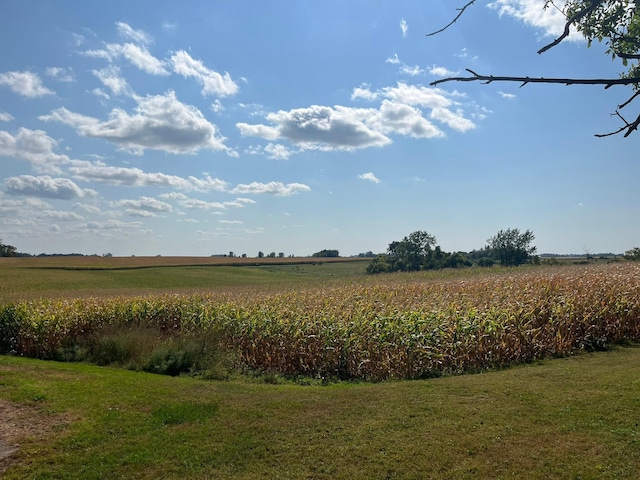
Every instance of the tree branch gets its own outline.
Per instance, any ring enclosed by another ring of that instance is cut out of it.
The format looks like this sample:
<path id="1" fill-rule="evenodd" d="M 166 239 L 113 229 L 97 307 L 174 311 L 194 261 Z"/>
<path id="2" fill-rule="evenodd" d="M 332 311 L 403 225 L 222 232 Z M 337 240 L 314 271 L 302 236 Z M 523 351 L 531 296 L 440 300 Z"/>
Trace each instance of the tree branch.
<path id="1" fill-rule="evenodd" d="M 459 12 L 457 16 L 448 24 L 444 27 L 434 32 L 425 35 L 428 36 L 426 37 L 433 36 L 444 31 L 454 24 L 463 14 L 466 9 L 470 6 L 474 4 L 476 0 L 470 0 L 468 3 L 461 8 L 457 9 Z"/>
<path id="2" fill-rule="evenodd" d="M 605 89 L 615 85 L 633 85 L 640 84 L 640 77 L 609 79 L 586 79 L 564 78 L 546 78 L 540 77 L 536 78 L 528 77 L 498 76 L 491 76 L 481 75 L 469 69 L 465 69 L 474 76 L 468 77 L 449 77 L 433 81 L 429 85 L 434 86 L 443 83 L 453 81 L 465 82 L 476 81 L 484 81 L 486 84 L 497 81 L 518 82 L 522 82 L 521 87 L 529 83 L 542 83 L 555 84 L 574 85 L 578 84 L 593 85 L 605 85 Z"/>
<path id="3" fill-rule="evenodd" d="M 627 138 L 633 131 L 637 130 L 640 125 L 640 114 L 633 123 L 629 123 L 617 110 L 613 115 L 618 116 L 625 124 L 624 126 L 615 131 L 605 134 L 595 134 L 595 136 L 601 138 L 615 135 L 620 133 L 625 130 L 627 130 L 623 137 Z"/>
<path id="4" fill-rule="evenodd" d="M 569 18 L 567 19 L 563 33 L 559 37 L 549 44 L 540 49 L 537 53 L 541 54 L 552 48 L 560 43 L 569 35 L 570 31 L 570 26 L 581 19 L 585 16 L 594 11 L 604 0 L 592 0 L 593 2 L 590 6 L 582 10 L 577 12 Z"/>

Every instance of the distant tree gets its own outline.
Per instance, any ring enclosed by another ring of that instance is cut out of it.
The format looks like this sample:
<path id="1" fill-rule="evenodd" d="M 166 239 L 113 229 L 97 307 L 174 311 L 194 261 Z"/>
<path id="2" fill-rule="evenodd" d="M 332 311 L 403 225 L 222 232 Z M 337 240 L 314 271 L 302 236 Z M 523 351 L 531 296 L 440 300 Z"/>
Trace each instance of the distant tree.
<path id="1" fill-rule="evenodd" d="M 367 251 L 367 252 L 358 254 L 357 257 L 362 258 L 373 258 L 377 256 L 371 251 Z"/>
<path id="2" fill-rule="evenodd" d="M 260 251 L 258 253 L 258 258 L 263 258 L 264 256 L 264 252 Z"/>
<path id="3" fill-rule="evenodd" d="M 492 253 L 492 257 L 499 261 L 502 266 L 516 266 L 538 259 L 535 255 L 537 247 L 531 245 L 535 237 L 531 230 L 527 230 L 522 234 L 518 228 L 512 229 L 501 230 L 495 235 L 487 240 L 488 246 Z"/>
<path id="4" fill-rule="evenodd" d="M 13 257 L 18 255 L 16 247 L 15 247 L 11 245 L 7 245 L 2 242 L 2 239 L 0 239 L 0 257 Z"/>
<path id="5" fill-rule="evenodd" d="M 436 238 L 425 231 L 415 231 L 401 240 L 390 243 L 387 252 L 389 256 L 390 269 L 393 271 L 416 271 L 422 268 L 431 268 L 430 264 L 433 256 L 433 250 L 436 244 Z"/>
<path id="6" fill-rule="evenodd" d="M 247 258 L 247 254 L 245 253 L 243 253 L 241 257 L 242 258 Z"/>
<path id="7" fill-rule="evenodd" d="M 312 253 L 312 257 L 339 257 L 339 250 L 325 250 L 327 249 L 319 251 L 313 254 Z"/>
<path id="8" fill-rule="evenodd" d="M 640 261 L 640 247 L 636 247 L 632 249 L 625 252 L 624 257 L 625 259 L 633 261 Z"/>
<path id="9" fill-rule="evenodd" d="M 278 258 L 284 258 L 285 256 L 284 252 L 279 252 L 278 254 Z"/>
<path id="10" fill-rule="evenodd" d="M 387 255 L 379 255 L 374 257 L 368 265 L 366 269 L 366 274 L 375 274 L 389 272 L 390 268 Z"/>
<path id="11" fill-rule="evenodd" d="M 234 252 L 232 251 L 230 251 L 228 256 L 232 258 L 236 257 L 235 256 Z"/>
<path id="12" fill-rule="evenodd" d="M 270 258 L 274 258 L 276 257 L 276 253 L 274 252 L 272 252 L 268 254 L 267 257 Z"/>
<path id="13" fill-rule="evenodd" d="M 481 267 L 492 267 L 494 264 L 494 260 L 491 258 L 487 257 L 483 257 L 478 260 L 477 265 Z"/>

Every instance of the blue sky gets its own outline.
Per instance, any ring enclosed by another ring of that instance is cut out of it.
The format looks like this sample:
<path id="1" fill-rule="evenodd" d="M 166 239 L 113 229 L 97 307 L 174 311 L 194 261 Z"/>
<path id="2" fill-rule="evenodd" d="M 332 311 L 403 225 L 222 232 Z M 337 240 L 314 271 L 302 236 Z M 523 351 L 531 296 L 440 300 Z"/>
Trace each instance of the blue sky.
<path id="1" fill-rule="evenodd" d="M 385 251 L 389 243 L 417 230 L 429 231 L 445 251 L 480 249 L 501 228 L 533 229 L 539 253 L 622 252 L 640 244 L 639 134 L 598 139 L 593 134 L 616 130 L 621 124 L 609 115 L 633 92 L 627 87 L 541 85 L 450 83 L 429 87 L 431 81 L 469 68 L 481 74 L 501 75 L 615 77 L 625 69 L 605 56 L 600 44 L 589 49 L 577 35 L 542 55 L 535 54 L 562 27 L 562 17 L 553 9 L 542 12 L 543 0 L 502 0 L 476 3 L 454 26 L 433 38 L 424 35 L 449 23 L 462 3 L 446 0 L 388 2 L 374 1 L 277 2 L 163 1 L 57 2 L 53 1 L 0 1 L 0 42 L 5 46 L 0 61 L 0 239 L 24 252 L 136 255 L 208 255 L 231 252 L 256 256 L 259 251 L 306 255 L 322 249 L 339 249 L 342 255 Z"/>

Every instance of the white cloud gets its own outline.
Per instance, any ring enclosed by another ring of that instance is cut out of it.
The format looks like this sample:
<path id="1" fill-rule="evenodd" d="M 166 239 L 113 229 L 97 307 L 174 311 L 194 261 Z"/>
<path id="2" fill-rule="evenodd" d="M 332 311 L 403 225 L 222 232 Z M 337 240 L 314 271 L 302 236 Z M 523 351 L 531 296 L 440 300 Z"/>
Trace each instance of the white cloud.
<path id="1" fill-rule="evenodd" d="M 370 124 L 383 133 L 388 134 L 393 133 L 416 138 L 435 138 L 445 136 L 443 132 L 426 119 L 423 116 L 421 111 L 410 105 L 395 102 L 385 99 L 382 104 L 377 115 L 370 120 Z"/>
<path id="2" fill-rule="evenodd" d="M 451 71 L 444 67 L 434 65 L 429 69 L 429 73 L 432 75 L 440 77 L 445 77 L 453 75 L 455 72 Z"/>
<path id="3" fill-rule="evenodd" d="M 368 172 L 357 176 L 359 177 L 357 178 L 364 180 L 372 182 L 377 184 L 381 183 L 381 179 L 380 181 L 372 172 Z"/>
<path id="4" fill-rule="evenodd" d="M 277 128 L 264 125 L 253 125 L 245 123 L 237 123 L 236 126 L 239 129 L 242 136 L 254 136 L 263 138 L 269 140 L 275 140 L 279 138 L 280 134 Z"/>
<path id="5" fill-rule="evenodd" d="M 507 93 L 500 91 L 498 91 L 498 94 L 500 94 L 502 98 L 508 99 L 510 100 L 516 98 L 516 95 L 514 94 Z"/>
<path id="6" fill-rule="evenodd" d="M 42 211 L 42 216 L 48 218 L 52 218 L 57 220 L 68 221 L 84 221 L 85 219 L 84 217 L 74 212 L 70 211 L 48 210 Z"/>
<path id="7" fill-rule="evenodd" d="M 218 98 L 211 104 L 211 110 L 216 113 L 220 112 L 224 110 L 224 106 L 223 105 Z"/>
<path id="8" fill-rule="evenodd" d="M 163 62 L 159 60 L 149 53 L 147 49 L 130 43 L 127 43 L 123 45 L 114 46 L 114 51 L 126 59 L 132 64 L 141 70 L 152 75 L 169 75 L 169 73 L 166 69 Z"/>
<path id="9" fill-rule="evenodd" d="M 72 162 L 67 156 L 54 153 L 54 150 L 57 146 L 57 142 L 41 130 L 30 130 L 26 128 L 20 128 L 17 134 L 13 135 L 5 131 L 0 131 L 0 156 L 5 156 L 24 160 L 32 164 L 35 169 L 40 173 L 46 173 L 57 174 L 61 173 L 60 166 Z"/>
<path id="10" fill-rule="evenodd" d="M 235 224 L 240 225 L 244 224 L 244 222 L 237 220 L 219 220 L 219 223 L 224 224 Z"/>
<path id="11" fill-rule="evenodd" d="M 189 191 L 197 190 L 202 191 L 224 191 L 228 182 L 206 176 L 203 180 L 192 176 L 186 178 L 157 172 L 149 173 L 137 168 L 109 166 L 101 163 L 81 162 L 74 162 L 74 165 L 68 168 L 69 172 L 73 174 L 76 179 L 87 181 L 95 181 L 100 183 L 121 186 L 148 186 L 172 188 Z M 181 195 L 176 192 L 172 195 Z"/>
<path id="12" fill-rule="evenodd" d="M 397 53 L 392 57 L 390 57 L 385 60 L 385 63 L 396 64 L 400 64 L 401 62 L 398 57 Z"/>
<path id="13" fill-rule="evenodd" d="M 370 111 L 339 106 L 334 108 L 323 106 L 313 105 L 309 107 L 272 113 L 268 114 L 266 118 L 277 126 L 254 125 L 252 126 L 244 124 L 238 125 L 243 135 L 252 134 L 259 136 L 264 132 L 268 135 L 262 137 L 273 141 L 276 131 L 279 138 L 283 138 L 299 146 L 303 149 L 317 149 L 330 150 L 334 149 L 349 150 L 374 146 L 382 146 L 392 142 L 388 138 L 368 127 L 363 120 L 372 115 Z"/>
<path id="14" fill-rule="evenodd" d="M 101 58 L 111 62 L 118 58 L 122 57 L 141 70 L 149 74 L 164 76 L 171 74 L 165 67 L 165 63 L 152 55 L 144 46 L 136 45 L 132 43 L 126 43 L 124 44 L 107 44 L 104 49 L 88 50 L 81 52 L 86 56 L 93 58 Z"/>
<path id="15" fill-rule="evenodd" d="M 130 40 L 140 44 L 147 45 L 153 43 L 153 37 L 146 32 L 142 30 L 138 30 L 134 29 L 126 23 L 122 22 L 116 22 L 117 29 L 119 34 L 124 38 Z"/>
<path id="16" fill-rule="evenodd" d="M 50 67 L 46 69 L 46 74 L 51 77 L 59 81 L 68 83 L 75 82 L 75 77 L 72 69 L 68 69 L 60 67 Z"/>
<path id="17" fill-rule="evenodd" d="M 105 86 L 109 88 L 114 95 L 119 95 L 123 94 L 128 95 L 132 95 L 132 91 L 124 78 L 120 77 L 120 69 L 114 65 L 109 65 L 109 66 L 100 70 L 92 70 L 92 72 Z M 100 93 L 104 93 L 101 90 Z"/>
<path id="18" fill-rule="evenodd" d="M 245 194 L 266 194 L 278 196 L 288 196 L 302 192 L 310 191 L 312 189 L 308 186 L 303 184 L 297 183 L 284 184 L 280 182 L 272 181 L 274 182 L 265 183 L 253 182 L 249 184 L 238 184 L 230 193 Z"/>
<path id="19" fill-rule="evenodd" d="M 202 84 L 202 96 L 215 95 L 222 97 L 233 95 L 238 92 L 239 88 L 238 84 L 232 79 L 227 71 L 222 75 L 215 71 L 208 69 L 201 61 L 193 59 L 187 52 L 181 50 L 171 56 L 171 62 L 175 72 L 185 77 L 192 77 Z"/>
<path id="20" fill-rule="evenodd" d="M 10 114 L 7 112 L 0 112 L 0 121 L 3 121 L 8 122 L 14 119 L 14 117 Z"/>
<path id="21" fill-rule="evenodd" d="M 566 21 L 566 17 L 561 11 L 566 4 L 566 0 L 559 0 L 553 3 L 559 8 L 544 8 L 544 2 L 537 0 L 496 0 L 486 5 L 490 8 L 497 11 L 500 16 L 507 15 L 515 18 L 534 28 L 541 30 L 544 37 L 554 36 L 558 36 L 563 32 Z M 570 34 L 567 40 L 573 40 L 578 41 L 583 39 L 581 35 Z M 572 28 L 572 33 L 576 30 Z"/>
<path id="22" fill-rule="evenodd" d="M 274 144 L 270 143 L 263 149 L 268 155 L 269 158 L 273 159 L 284 160 L 288 159 L 292 152 L 283 145 L 279 144 Z"/>
<path id="23" fill-rule="evenodd" d="M 398 82 L 397 86 L 384 88 L 374 92 L 365 84 L 353 90 L 351 99 L 364 98 L 371 101 L 386 96 L 378 108 L 355 108 L 340 106 L 333 107 L 313 105 L 309 107 L 271 113 L 265 116 L 272 125 L 240 123 L 236 124 L 243 136 L 253 135 L 268 140 L 285 140 L 297 146 L 300 151 L 315 149 L 327 151 L 334 150 L 353 150 L 372 147 L 381 147 L 391 143 L 391 135 L 400 135 L 418 138 L 435 138 L 444 136 L 444 132 L 432 123 L 434 119 L 458 131 L 465 132 L 475 127 L 474 123 L 466 116 L 457 99 L 464 96 L 456 92 L 449 92 L 436 88 Z M 252 146 L 247 152 L 251 154 L 272 153 L 266 148 Z M 416 107 L 421 107 L 430 111 L 425 113 Z"/>
<path id="24" fill-rule="evenodd" d="M 351 96 L 351 100 L 362 99 L 369 101 L 373 101 L 377 99 L 380 95 L 376 92 L 372 92 L 370 89 L 370 85 L 366 84 L 363 84 L 358 87 L 354 88 Z"/>
<path id="25" fill-rule="evenodd" d="M 416 76 L 421 74 L 425 72 L 426 71 L 418 66 L 414 66 L 402 65 L 400 68 L 400 73 L 412 76 Z"/>
<path id="26" fill-rule="evenodd" d="M 407 23 L 404 18 L 402 18 L 400 23 L 400 27 L 402 32 L 402 37 L 406 37 L 409 28 Z"/>
<path id="27" fill-rule="evenodd" d="M 38 75 L 31 72 L 14 72 L 0 73 L 0 85 L 8 86 L 14 93 L 30 98 L 36 98 L 41 96 L 54 94 L 54 92 L 45 87 L 42 83 Z"/>
<path id="28" fill-rule="evenodd" d="M 123 207 L 136 210 L 143 210 L 153 212 L 171 212 L 173 208 L 169 204 L 151 197 L 142 196 L 138 199 L 122 199 L 117 201 L 111 202 L 111 205 L 115 207 Z"/>
<path id="29" fill-rule="evenodd" d="M 193 153 L 202 149 L 221 150 L 231 154 L 231 150 L 224 145 L 225 138 L 219 135 L 217 127 L 208 121 L 197 108 L 180 102 L 172 90 L 164 95 L 141 97 L 134 97 L 138 104 L 132 115 L 121 109 L 112 110 L 107 121 L 103 122 L 95 118 L 72 112 L 63 107 L 55 110 L 48 115 L 39 116 L 40 121 L 57 121 L 73 127 L 83 136 L 105 139 L 114 143 L 121 148 L 141 155 L 145 149 L 160 150 L 175 154 Z"/>
<path id="30" fill-rule="evenodd" d="M 7 193 L 11 195 L 20 195 L 67 200 L 78 198 L 96 196 L 96 191 L 88 189 L 82 189 L 69 179 L 63 178 L 54 178 L 47 176 L 41 176 L 37 177 L 29 175 L 22 175 L 18 177 L 10 177 L 5 179 L 4 183 Z"/>

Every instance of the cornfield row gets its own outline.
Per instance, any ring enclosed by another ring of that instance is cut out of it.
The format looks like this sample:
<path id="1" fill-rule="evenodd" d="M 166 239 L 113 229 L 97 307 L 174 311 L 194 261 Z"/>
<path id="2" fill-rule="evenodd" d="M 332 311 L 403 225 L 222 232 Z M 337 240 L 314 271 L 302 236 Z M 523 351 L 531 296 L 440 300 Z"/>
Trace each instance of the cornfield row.
<path id="1" fill-rule="evenodd" d="M 551 356 L 566 355 L 581 349 L 596 349 L 640 339 L 640 267 L 637 263 L 585 267 L 541 268 L 508 274 L 453 280 L 426 280 L 418 274 L 387 277 L 388 282 L 370 281 L 355 284 L 272 293 L 253 292 L 202 296 L 165 296 L 134 298 L 26 302 L 0 306 L 0 351 L 42 358 L 54 358 L 56 351 L 107 326 L 153 328 L 163 335 L 213 333 L 224 349 L 235 353 L 243 366 L 282 374 L 366 379 L 413 378 L 494 368 Z"/>

